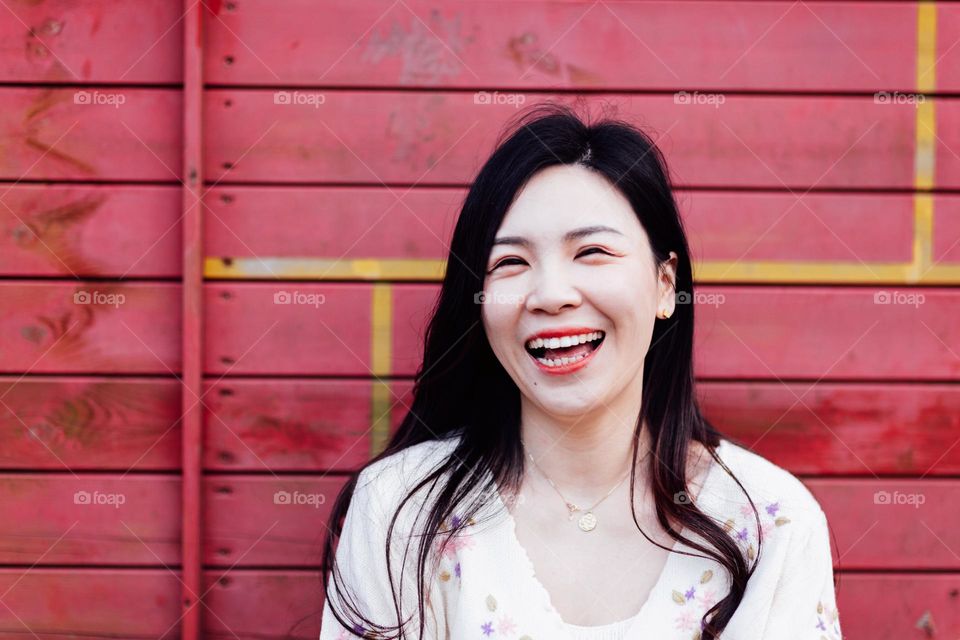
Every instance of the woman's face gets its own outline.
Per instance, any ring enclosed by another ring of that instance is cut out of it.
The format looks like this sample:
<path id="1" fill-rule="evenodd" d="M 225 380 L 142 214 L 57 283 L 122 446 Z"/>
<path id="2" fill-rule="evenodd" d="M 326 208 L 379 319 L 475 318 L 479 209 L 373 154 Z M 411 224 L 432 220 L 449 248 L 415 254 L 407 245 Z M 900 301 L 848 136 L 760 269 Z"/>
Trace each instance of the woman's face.
<path id="1" fill-rule="evenodd" d="M 644 362 L 658 312 L 674 312 L 673 288 L 676 254 L 665 263 L 666 273 L 658 276 L 647 236 L 626 198 L 600 174 L 579 165 L 557 165 L 535 174 L 519 192 L 500 227 L 488 261 L 481 314 L 486 334 L 496 355 L 527 401 L 535 403 L 543 412 L 557 416 L 578 416 L 599 406 L 611 406 L 628 387 L 639 392 Z"/>

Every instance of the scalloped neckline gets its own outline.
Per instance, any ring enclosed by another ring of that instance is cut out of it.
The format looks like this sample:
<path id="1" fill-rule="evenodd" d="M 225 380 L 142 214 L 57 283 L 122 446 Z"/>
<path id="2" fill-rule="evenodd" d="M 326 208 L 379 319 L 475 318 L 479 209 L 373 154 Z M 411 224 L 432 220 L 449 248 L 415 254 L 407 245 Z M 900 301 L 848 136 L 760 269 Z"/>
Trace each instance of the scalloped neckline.
<path id="1" fill-rule="evenodd" d="M 507 530 L 509 544 L 513 546 L 523 565 L 523 571 L 528 584 L 539 599 L 539 605 L 558 629 L 562 629 L 565 638 L 572 640 L 572 627 L 590 630 L 612 627 L 626 623 L 627 627 L 622 637 L 628 638 L 630 633 L 640 624 L 650 608 L 653 597 L 662 587 L 668 573 L 668 568 L 681 554 L 676 553 L 681 544 L 680 540 L 675 541 L 659 574 L 639 610 L 630 617 L 619 621 L 597 625 L 573 625 L 565 621 L 553 604 L 550 593 L 537 576 L 535 568 L 525 548 L 520 542 L 516 534 L 517 523 L 512 514 L 506 506 L 498 487 L 494 492 L 496 502 L 506 516 Z M 698 492 L 696 502 L 700 502 L 708 485 L 716 472 L 716 468 L 720 466 L 711 455 L 711 463 Z M 722 437 L 715 450 L 719 456 L 725 442 Z M 690 532 L 686 527 L 682 527 L 680 532 L 681 536 L 689 537 Z"/>

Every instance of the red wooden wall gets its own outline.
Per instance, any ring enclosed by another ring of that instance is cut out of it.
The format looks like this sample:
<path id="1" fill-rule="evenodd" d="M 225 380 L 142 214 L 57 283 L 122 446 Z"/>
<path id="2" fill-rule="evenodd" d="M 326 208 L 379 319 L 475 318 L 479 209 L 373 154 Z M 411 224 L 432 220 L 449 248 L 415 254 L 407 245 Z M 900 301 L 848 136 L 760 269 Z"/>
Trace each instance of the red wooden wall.
<path id="1" fill-rule="evenodd" d="M 345 473 L 375 453 L 406 408 L 424 321 L 436 290 L 460 198 L 507 117 L 547 97 L 613 106 L 656 136 L 677 176 L 701 289 L 696 364 L 707 413 L 720 427 L 803 478 L 824 505 L 834 531 L 841 621 L 849 639 L 956 638 L 960 629 L 960 293 L 960 4 L 920 2 L 470 2 L 265 0 L 6 0 L 0 10 L 0 599 L 1 637 L 317 637 L 320 611 L 319 556 L 329 504 Z"/>

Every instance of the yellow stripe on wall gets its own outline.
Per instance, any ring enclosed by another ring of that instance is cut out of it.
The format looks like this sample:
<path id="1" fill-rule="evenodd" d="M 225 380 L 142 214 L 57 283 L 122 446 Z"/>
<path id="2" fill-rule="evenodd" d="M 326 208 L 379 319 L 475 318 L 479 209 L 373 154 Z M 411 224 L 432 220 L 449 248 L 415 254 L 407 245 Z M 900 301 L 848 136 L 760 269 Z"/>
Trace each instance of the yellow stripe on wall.
<path id="1" fill-rule="evenodd" d="M 389 283 L 378 283 L 373 285 L 371 303 L 371 371 L 373 375 L 371 394 L 371 456 L 375 455 L 383 449 L 389 439 L 390 413 L 392 408 L 390 382 L 379 377 L 391 374 L 392 352 L 392 324 L 393 310 L 392 287 Z"/>
<path id="2" fill-rule="evenodd" d="M 915 132 L 914 186 L 917 191 L 929 191 L 935 185 L 936 129 L 935 99 L 927 94 L 936 90 L 936 47 L 937 9 L 935 3 L 921 1 L 917 6 L 917 54 L 916 85 L 918 94 L 924 98 L 917 106 Z M 931 193 L 914 193 L 914 231 L 913 260 L 907 282 L 918 283 L 930 272 L 932 264 L 934 213 L 934 199 Z"/>

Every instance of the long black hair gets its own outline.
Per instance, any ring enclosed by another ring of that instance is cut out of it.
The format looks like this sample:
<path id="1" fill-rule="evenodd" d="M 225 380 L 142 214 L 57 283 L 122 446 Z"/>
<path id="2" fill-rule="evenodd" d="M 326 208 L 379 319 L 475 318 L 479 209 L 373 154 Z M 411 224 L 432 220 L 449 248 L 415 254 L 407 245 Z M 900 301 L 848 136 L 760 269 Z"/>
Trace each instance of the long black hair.
<path id="1" fill-rule="evenodd" d="M 693 358 L 695 296 L 688 247 L 665 160 L 654 142 L 641 130 L 627 122 L 607 116 L 589 123 L 569 107 L 548 103 L 524 112 L 504 135 L 468 190 L 453 234 L 443 282 L 425 334 L 424 355 L 415 377 L 412 406 L 384 450 L 363 468 L 420 443 L 459 435 L 459 442 L 447 461 L 420 481 L 404 499 L 391 520 L 390 532 L 405 504 L 426 487 L 431 495 L 417 553 L 418 620 L 424 620 L 424 574 L 436 537 L 456 535 L 484 505 L 481 499 L 468 500 L 471 495 L 490 495 L 500 487 L 517 493 L 525 467 L 520 432 L 520 391 L 492 351 L 475 297 L 482 290 L 493 239 L 517 193 L 534 174 L 550 166 L 579 164 L 602 175 L 627 198 L 647 234 L 659 273 L 671 250 L 677 254 L 674 294 L 687 297 L 668 318 L 656 322 L 643 370 L 642 399 L 633 434 L 633 459 L 630 492 L 632 506 L 641 427 L 647 424 L 652 451 L 649 475 L 658 523 L 672 537 L 718 562 L 731 576 L 731 591 L 702 616 L 702 639 L 713 639 L 724 629 L 740 603 L 754 568 L 729 534 L 690 500 L 676 499 L 688 491 L 687 466 L 692 440 L 702 444 L 718 464 L 733 475 L 714 452 L 722 436 L 702 415 L 696 399 Z M 351 476 L 334 503 L 322 557 L 324 594 L 329 600 L 331 575 L 342 598 L 334 549 L 361 469 Z M 375 629 L 375 637 L 403 637 L 404 625 L 395 591 L 393 597 L 400 624 L 388 627 L 366 618 L 352 606 L 333 613 L 345 628 Z M 704 538 L 706 545 L 680 535 L 684 527 Z M 634 524 L 650 542 L 667 550 L 641 530 L 634 511 Z M 385 552 L 389 570 L 391 558 L 389 533 Z M 442 527 L 456 511 L 453 529 Z"/>

